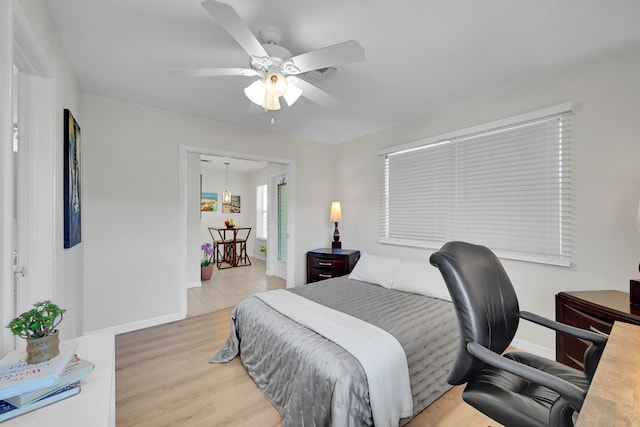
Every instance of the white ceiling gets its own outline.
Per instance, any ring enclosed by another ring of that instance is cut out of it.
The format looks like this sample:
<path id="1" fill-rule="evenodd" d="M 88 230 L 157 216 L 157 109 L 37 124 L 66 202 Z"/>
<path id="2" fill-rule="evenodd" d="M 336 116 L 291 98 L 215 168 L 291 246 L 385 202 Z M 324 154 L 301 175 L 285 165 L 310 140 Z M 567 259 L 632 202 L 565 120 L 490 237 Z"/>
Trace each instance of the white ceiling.
<path id="1" fill-rule="evenodd" d="M 240 77 L 187 78 L 169 74 L 168 69 L 200 67 L 247 67 L 249 59 L 242 49 L 201 6 L 201 0 L 46 0 L 70 57 L 83 90 L 91 93 L 328 143 L 338 143 L 434 112 L 463 99 L 508 87 L 640 42 L 640 1 L 634 0 L 349 0 L 304 1 L 300 0 L 228 0 L 255 34 L 267 25 L 278 26 L 284 33 L 282 45 L 295 55 L 352 39 L 358 41 L 365 49 L 365 61 L 341 66 L 340 71 L 318 86 L 342 100 L 340 107 L 325 109 L 302 98 L 294 105 L 273 113 L 249 112 L 250 104 L 242 90 L 256 78 Z"/>

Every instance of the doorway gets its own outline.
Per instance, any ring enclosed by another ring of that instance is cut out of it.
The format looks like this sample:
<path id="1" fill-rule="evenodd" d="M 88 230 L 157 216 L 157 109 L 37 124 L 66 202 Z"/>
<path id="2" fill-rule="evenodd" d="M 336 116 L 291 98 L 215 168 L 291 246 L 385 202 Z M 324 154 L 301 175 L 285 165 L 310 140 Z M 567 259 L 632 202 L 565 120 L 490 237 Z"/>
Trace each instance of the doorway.
<path id="1" fill-rule="evenodd" d="M 195 168 L 199 171 L 199 155 L 223 157 L 233 160 L 239 160 L 263 162 L 278 166 L 289 177 L 295 176 L 295 160 L 283 159 L 223 151 L 194 146 L 180 145 L 179 150 L 180 215 L 180 241 L 185 243 L 181 246 L 180 280 L 182 284 L 181 297 L 181 316 L 186 316 L 187 310 L 187 291 L 195 276 L 199 277 L 199 268 L 197 268 L 197 258 L 194 258 L 193 251 L 194 246 L 199 249 L 199 240 L 195 241 L 194 236 L 199 236 L 199 225 L 195 234 L 193 223 L 197 220 L 199 224 L 199 213 L 200 200 L 199 187 L 194 193 L 193 189 L 199 181 L 199 176 L 193 176 Z M 291 225 L 295 216 L 294 191 L 295 183 L 293 179 L 288 178 L 288 202 L 286 206 L 286 220 L 284 235 L 290 236 L 286 242 L 285 249 L 287 253 L 294 253 L 294 245 L 293 232 Z M 295 269 L 293 263 L 286 263 L 282 276 L 285 280 L 287 288 L 295 285 Z M 266 274 L 273 274 L 270 270 Z M 197 199 L 194 203 L 194 194 Z"/>

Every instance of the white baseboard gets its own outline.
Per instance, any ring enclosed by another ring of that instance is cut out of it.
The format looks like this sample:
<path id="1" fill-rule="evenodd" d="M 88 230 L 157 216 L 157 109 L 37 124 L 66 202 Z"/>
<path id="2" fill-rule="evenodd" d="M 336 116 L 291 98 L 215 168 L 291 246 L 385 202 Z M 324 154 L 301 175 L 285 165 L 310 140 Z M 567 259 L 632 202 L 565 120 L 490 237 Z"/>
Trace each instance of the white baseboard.
<path id="1" fill-rule="evenodd" d="M 141 321 L 118 325 L 111 328 L 107 328 L 99 330 L 85 332 L 86 335 L 110 331 L 116 335 L 138 330 L 171 322 L 178 320 L 181 320 L 185 317 L 180 317 L 178 313 L 162 316 L 150 319 L 146 319 Z"/>
<path id="2" fill-rule="evenodd" d="M 511 346 L 520 350 L 527 352 L 552 360 L 556 359 L 555 351 L 551 349 L 534 344 L 523 340 L 517 339 L 512 339 Z"/>
<path id="3" fill-rule="evenodd" d="M 186 287 L 189 289 L 190 288 L 200 287 L 202 286 L 202 282 L 200 281 L 197 281 L 193 282 L 187 283 Z"/>

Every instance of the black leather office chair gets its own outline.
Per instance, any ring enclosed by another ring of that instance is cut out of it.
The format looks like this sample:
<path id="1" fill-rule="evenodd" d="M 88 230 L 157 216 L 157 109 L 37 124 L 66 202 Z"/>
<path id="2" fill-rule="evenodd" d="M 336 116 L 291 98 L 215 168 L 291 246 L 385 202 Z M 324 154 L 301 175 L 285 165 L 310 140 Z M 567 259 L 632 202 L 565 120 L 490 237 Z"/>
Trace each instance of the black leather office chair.
<path id="1" fill-rule="evenodd" d="M 462 396 L 467 403 L 505 426 L 573 426 L 573 414 L 580 410 L 592 376 L 606 342 L 605 336 L 559 323 L 519 309 L 518 301 L 510 280 L 500 262 L 493 252 L 486 247 L 462 242 L 449 242 L 430 256 L 430 263 L 439 268 L 450 293 L 458 318 L 461 339 L 458 353 L 448 375 L 448 382 L 453 385 L 468 383 Z M 585 354 L 585 373 L 554 361 L 524 352 L 514 352 L 501 355 L 510 344 L 516 332 L 520 318 L 593 342 Z"/>

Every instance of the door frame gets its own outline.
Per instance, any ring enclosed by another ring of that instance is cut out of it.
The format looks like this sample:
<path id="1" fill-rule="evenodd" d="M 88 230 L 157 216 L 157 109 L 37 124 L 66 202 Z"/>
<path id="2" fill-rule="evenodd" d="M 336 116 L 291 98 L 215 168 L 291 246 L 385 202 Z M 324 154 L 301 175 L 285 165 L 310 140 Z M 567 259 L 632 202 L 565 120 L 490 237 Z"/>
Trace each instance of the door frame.
<path id="1" fill-rule="evenodd" d="M 179 144 L 179 243 L 180 251 L 179 262 L 180 304 L 179 317 L 184 318 L 187 314 L 187 292 L 189 288 L 188 273 L 188 235 L 187 224 L 188 220 L 187 207 L 188 194 L 187 161 L 188 154 L 193 154 L 217 156 L 253 161 L 257 161 L 285 165 L 287 170 L 289 190 L 288 199 L 288 235 L 287 254 L 295 254 L 295 240 L 294 236 L 295 212 L 295 170 L 296 164 L 295 160 L 270 157 L 252 154 L 242 153 L 184 144 Z M 287 262 L 287 270 L 286 287 L 293 287 L 295 283 L 295 263 Z"/>
<path id="2" fill-rule="evenodd" d="M 13 76 L 13 66 L 17 66 L 21 74 L 21 91 L 18 108 L 28 116 L 26 120 L 27 126 L 20 130 L 24 137 L 27 159 L 20 164 L 26 164 L 28 170 L 19 172 L 26 178 L 27 194 L 21 194 L 21 204 L 26 207 L 28 235 L 24 238 L 27 249 L 20 263 L 27 267 L 28 284 L 20 289 L 18 309 L 37 300 L 52 298 L 54 288 L 55 220 L 56 176 L 55 172 L 56 112 L 56 99 L 55 72 L 43 50 L 33 29 L 16 0 L 3 2 L 0 17 L 4 43 L 0 47 L 0 63 L 4 68 L 0 72 L 3 108 L 0 127 L 5 137 L 0 140 L 0 162 L 2 166 L 0 177 L 3 183 L 0 192 L 2 198 L 0 251 L 2 258 L 0 265 L 1 294 L 3 302 L 1 308 L 2 324 L 6 324 L 13 316 L 13 263 L 12 254 L 14 169 L 13 164 L 12 136 L 14 101 L 14 86 L 19 84 Z M 3 353 L 16 347 L 15 342 L 9 330 L 2 327 L 1 344 Z"/>

